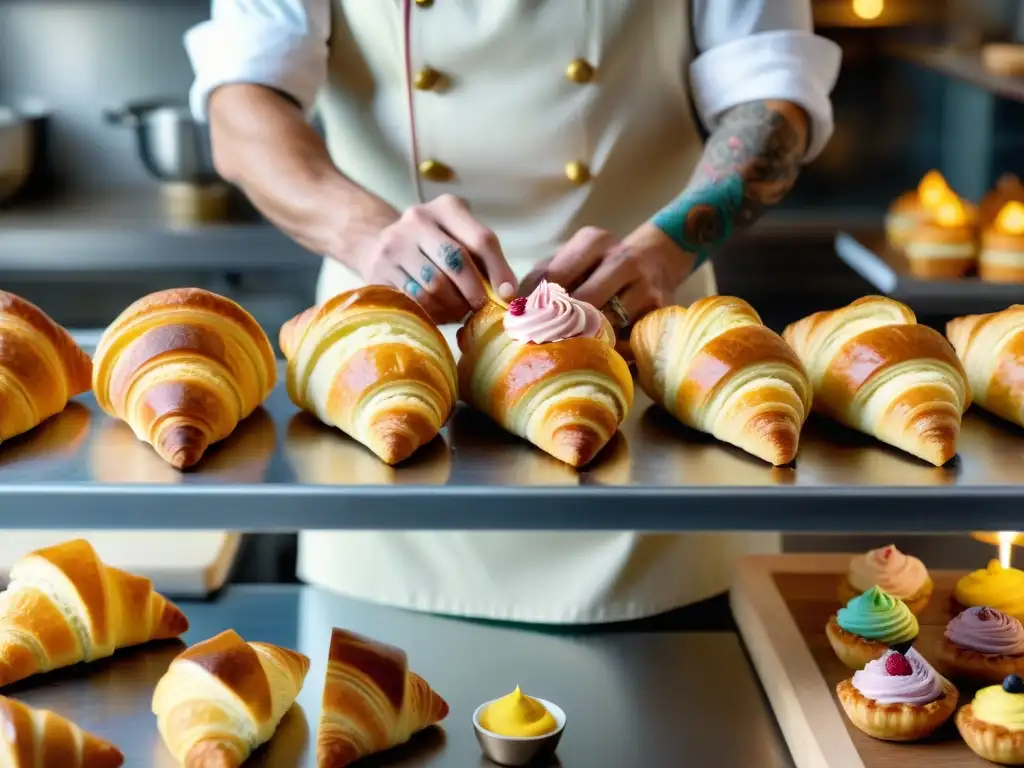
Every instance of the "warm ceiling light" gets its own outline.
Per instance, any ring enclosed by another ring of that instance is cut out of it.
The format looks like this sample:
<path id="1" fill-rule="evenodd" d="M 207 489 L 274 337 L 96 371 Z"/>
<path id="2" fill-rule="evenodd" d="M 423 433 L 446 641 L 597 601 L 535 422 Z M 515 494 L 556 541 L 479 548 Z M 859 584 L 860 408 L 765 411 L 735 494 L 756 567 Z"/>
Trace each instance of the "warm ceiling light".
<path id="1" fill-rule="evenodd" d="M 853 13 L 860 18 L 866 20 L 873 20 L 879 18 L 882 14 L 884 10 L 884 0 L 852 0 Z"/>
<path id="2" fill-rule="evenodd" d="M 995 222 L 996 229 L 1004 233 L 1012 235 L 1019 235 L 1024 234 L 1024 204 L 1017 201 L 1010 201 L 1000 211 Z"/>

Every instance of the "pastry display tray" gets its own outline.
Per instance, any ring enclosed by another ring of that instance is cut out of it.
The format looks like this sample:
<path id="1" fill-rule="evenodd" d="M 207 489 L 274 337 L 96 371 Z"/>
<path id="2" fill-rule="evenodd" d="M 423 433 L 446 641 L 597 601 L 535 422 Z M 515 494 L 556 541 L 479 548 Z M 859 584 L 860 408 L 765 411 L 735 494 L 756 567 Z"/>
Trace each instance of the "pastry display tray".
<path id="1" fill-rule="evenodd" d="M 359 763 L 360 768 L 495 768 L 482 754 L 470 723 L 478 704 L 508 693 L 519 684 L 525 692 L 557 703 L 567 713 L 567 726 L 553 765 L 569 768 L 612 766 L 676 767 L 682 754 L 693 766 L 756 766 L 760 768 L 791 768 L 793 764 L 739 641 L 734 633 L 594 631 L 548 633 L 438 617 L 356 602 L 307 586 L 234 586 L 207 602 L 180 601 L 192 625 L 183 640 L 121 651 L 109 659 L 62 670 L 4 688 L 3 693 L 56 712 L 116 744 L 125 754 L 125 768 L 177 768 L 159 736 L 151 707 L 152 690 L 176 654 L 185 647 L 231 627 L 246 638 L 291 647 L 311 657 L 311 667 L 301 694 L 273 739 L 245 763 L 246 768 L 314 768 L 315 740 L 332 626 L 340 626 L 403 648 L 408 653 L 410 668 L 420 674 L 449 702 L 451 712 L 440 728 L 424 731 L 403 747 Z M 679 702 L 700 702 L 688 717 L 679 717 Z"/>
<path id="2" fill-rule="evenodd" d="M 798 768 L 982 768 L 992 765 L 974 754 L 960 738 L 952 719 L 929 739 L 917 743 L 895 744 L 872 739 L 850 724 L 835 695 L 835 684 L 853 674 L 836 657 L 825 634 L 825 624 L 841 605 L 836 592 L 853 555 L 784 555 L 747 557 L 740 562 L 731 595 L 734 617 Z M 935 591 L 919 620 L 921 631 L 915 647 L 929 660 L 936 659 L 935 649 L 952 614 L 951 597 L 955 581 L 964 574 L 950 571 L 931 571 Z M 961 703 L 969 702 L 976 689 L 960 687 Z"/>
<path id="3" fill-rule="evenodd" d="M 243 531 L 289 531 L 319 529 L 660 530 L 945 531 L 1021 529 L 1024 502 L 1024 431 L 973 410 L 966 416 L 958 457 L 941 470 L 825 420 L 812 417 L 805 429 L 795 465 L 776 469 L 710 437 L 684 428 L 640 393 L 622 429 L 586 471 L 576 471 L 504 431 L 476 412 L 460 405 L 439 437 L 398 468 L 389 468 L 355 441 L 294 408 L 280 384 L 265 404 L 224 441 L 210 449 L 195 471 L 180 473 L 165 463 L 123 423 L 103 415 L 90 394 L 75 399 L 65 411 L 32 432 L 0 444 L 0 528 L 127 529 L 227 529 Z"/>
<path id="4" fill-rule="evenodd" d="M 999 311 L 1012 304 L 1024 302 L 1024 285 L 987 282 L 974 277 L 967 277 L 957 280 L 923 280 L 912 275 L 906 258 L 902 252 L 889 246 L 883 233 L 861 234 L 853 235 L 840 232 L 835 239 L 835 249 L 840 258 L 879 292 L 907 304 L 918 313 L 948 316 Z"/>

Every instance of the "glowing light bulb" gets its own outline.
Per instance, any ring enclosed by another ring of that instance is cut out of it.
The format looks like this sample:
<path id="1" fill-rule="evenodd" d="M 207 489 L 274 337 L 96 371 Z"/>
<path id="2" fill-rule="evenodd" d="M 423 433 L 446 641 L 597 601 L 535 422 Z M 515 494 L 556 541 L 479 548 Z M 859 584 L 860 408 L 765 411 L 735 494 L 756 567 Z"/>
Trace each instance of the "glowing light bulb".
<path id="1" fill-rule="evenodd" d="M 998 533 L 999 545 L 999 562 L 1003 568 L 1010 568 L 1012 564 L 1013 545 L 1019 533 L 1011 531 L 1002 531 Z"/>
<path id="2" fill-rule="evenodd" d="M 1024 204 L 1017 201 L 1010 201 L 1003 206 L 998 215 L 995 222 L 995 228 L 1004 233 L 1012 235 L 1019 235 L 1024 234 Z"/>
<path id="3" fill-rule="evenodd" d="M 944 178 L 938 171 L 932 170 L 927 173 L 922 179 L 918 187 L 918 194 L 922 204 L 929 209 L 934 209 L 953 194 Z"/>
<path id="4" fill-rule="evenodd" d="M 853 13 L 860 18 L 866 20 L 873 20 L 879 18 L 882 14 L 884 10 L 884 0 L 852 0 Z"/>

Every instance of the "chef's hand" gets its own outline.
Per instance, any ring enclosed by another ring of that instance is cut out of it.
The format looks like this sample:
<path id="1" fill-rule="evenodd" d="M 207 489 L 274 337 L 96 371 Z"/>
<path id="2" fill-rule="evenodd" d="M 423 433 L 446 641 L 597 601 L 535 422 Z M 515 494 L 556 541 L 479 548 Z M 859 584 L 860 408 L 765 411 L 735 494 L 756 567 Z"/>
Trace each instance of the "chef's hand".
<path id="1" fill-rule="evenodd" d="M 515 294 L 517 282 L 494 233 L 476 220 L 463 200 L 451 195 L 443 195 L 425 204 L 413 206 L 381 230 L 369 247 L 369 252 L 360 261 L 361 275 L 367 283 L 390 285 L 404 292 L 418 302 L 437 324 L 460 321 L 472 310 L 477 309 L 487 301 L 477 264 L 498 294 L 507 298 Z"/>
<path id="2" fill-rule="evenodd" d="M 540 263 L 523 281 L 521 295 L 534 288 L 542 277 L 559 284 L 579 300 L 586 301 L 603 310 L 618 331 L 629 327 L 648 312 L 670 303 L 677 288 L 686 279 L 696 259 L 680 249 L 656 227 L 646 223 L 621 242 L 607 231 L 593 227 L 586 227 L 580 230 L 550 259 Z M 619 306 L 610 303 L 617 296 Z"/>

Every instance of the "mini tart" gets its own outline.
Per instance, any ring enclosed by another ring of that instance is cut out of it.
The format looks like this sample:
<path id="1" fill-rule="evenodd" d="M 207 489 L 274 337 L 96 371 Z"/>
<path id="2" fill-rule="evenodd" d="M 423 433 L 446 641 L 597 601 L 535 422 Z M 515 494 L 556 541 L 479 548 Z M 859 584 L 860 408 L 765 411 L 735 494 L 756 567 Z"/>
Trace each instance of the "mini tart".
<path id="1" fill-rule="evenodd" d="M 930 575 L 921 587 L 912 595 L 905 598 L 897 595 L 907 606 L 910 611 L 916 615 L 920 615 L 930 600 L 934 587 L 933 582 Z M 843 605 L 863 592 L 855 589 L 848 579 L 844 578 L 841 582 L 838 591 L 838 596 Z"/>
<path id="2" fill-rule="evenodd" d="M 977 260 L 978 249 L 975 240 L 973 227 L 969 225 L 946 227 L 928 221 L 920 223 L 906 244 L 905 250 L 911 273 L 915 276 L 928 279 L 953 279 L 960 278 L 972 269 Z"/>
<path id="3" fill-rule="evenodd" d="M 1016 731 L 978 719 L 974 716 L 972 704 L 967 704 L 957 712 L 955 720 L 958 730 L 970 749 L 980 757 L 994 763 L 1002 765 L 1024 765 L 1024 730 Z"/>
<path id="4" fill-rule="evenodd" d="M 880 658 L 889 650 L 889 646 L 882 642 L 868 639 L 846 631 L 839 626 L 837 617 L 834 613 L 826 626 L 826 634 L 833 649 L 842 663 L 852 670 L 857 671 L 863 669 L 869 662 Z"/>
<path id="5" fill-rule="evenodd" d="M 916 190 L 912 190 L 900 195 L 891 205 L 885 217 L 885 229 L 887 238 L 890 243 L 898 247 L 904 247 L 917 227 L 923 213 L 919 196 Z"/>
<path id="6" fill-rule="evenodd" d="M 1024 656 L 1010 655 L 997 655 L 985 654 L 965 648 L 954 643 L 947 638 L 944 638 L 939 648 L 937 661 L 944 674 L 957 679 L 968 680 L 973 682 L 999 685 L 1009 674 L 1024 676 Z"/>
<path id="7" fill-rule="evenodd" d="M 955 711 L 959 695 L 955 686 L 947 680 L 943 680 L 941 698 L 924 705 L 896 703 L 883 704 L 864 696 L 853 686 L 852 679 L 845 679 L 836 686 L 836 693 L 843 708 L 852 723 L 860 730 L 874 738 L 889 741 L 914 741 L 928 737 L 946 722 Z"/>
<path id="8" fill-rule="evenodd" d="M 992 229 L 983 234 L 978 270 L 980 278 L 987 281 L 1011 283 L 1024 282 L 1024 235 L 1011 234 Z"/>

